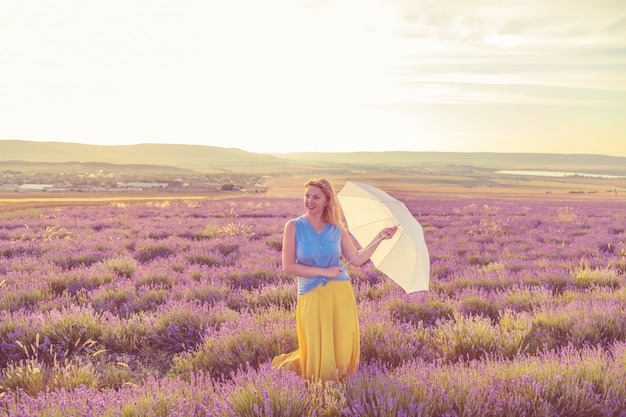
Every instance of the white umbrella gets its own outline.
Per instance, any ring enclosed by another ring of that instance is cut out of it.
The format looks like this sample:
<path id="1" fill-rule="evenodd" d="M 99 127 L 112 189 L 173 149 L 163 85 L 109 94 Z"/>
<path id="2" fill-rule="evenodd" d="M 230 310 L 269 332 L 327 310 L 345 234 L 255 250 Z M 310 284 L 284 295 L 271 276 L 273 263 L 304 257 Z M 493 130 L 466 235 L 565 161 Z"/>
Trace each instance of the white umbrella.
<path id="1" fill-rule="evenodd" d="M 376 187 L 348 180 L 338 195 L 344 214 L 349 231 L 362 247 L 373 239 L 383 228 L 388 227 L 398 226 L 398 230 L 391 239 L 383 240 L 370 259 L 376 267 L 399 285 L 408 293 L 429 289 L 430 266 L 429 254 L 425 241 L 422 227 L 404 204 Z"/>

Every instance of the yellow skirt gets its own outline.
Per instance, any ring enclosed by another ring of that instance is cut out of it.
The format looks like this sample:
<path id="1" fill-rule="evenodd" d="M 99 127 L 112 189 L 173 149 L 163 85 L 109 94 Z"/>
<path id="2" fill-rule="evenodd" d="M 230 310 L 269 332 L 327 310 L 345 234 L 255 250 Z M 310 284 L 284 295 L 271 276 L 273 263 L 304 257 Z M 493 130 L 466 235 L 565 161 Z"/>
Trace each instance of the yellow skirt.
<path id="1" fill-rule="evenodd" d="M 350 281 L 330 281 L 325 285 L 319 285 L 311 291 L 298 297 L 296 312 L 296 322 L 299 348 L 295 351 L 277 356 L 272 360 L 272 366 L 291 370 L 306 378 L 314 380 L 338 380 L 355 372 L 359 361 L 360 345 L 359 326 L 353 289 Z"/>

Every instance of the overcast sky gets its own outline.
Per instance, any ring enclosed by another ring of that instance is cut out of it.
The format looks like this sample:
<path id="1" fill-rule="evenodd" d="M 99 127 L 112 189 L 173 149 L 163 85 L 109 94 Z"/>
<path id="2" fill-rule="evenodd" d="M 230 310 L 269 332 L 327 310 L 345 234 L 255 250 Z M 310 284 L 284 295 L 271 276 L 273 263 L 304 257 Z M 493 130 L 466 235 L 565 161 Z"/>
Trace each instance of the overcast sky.
<path id="1" fill-rule="evenodd" d="M 593 153 L 626 156 L 626 8 L 621 0 L 196 0 L 0 0 L 0 139 L 77 142 L 97 144 L 188 143 L 240 148 L 255 152 L 395 150 Z"/>

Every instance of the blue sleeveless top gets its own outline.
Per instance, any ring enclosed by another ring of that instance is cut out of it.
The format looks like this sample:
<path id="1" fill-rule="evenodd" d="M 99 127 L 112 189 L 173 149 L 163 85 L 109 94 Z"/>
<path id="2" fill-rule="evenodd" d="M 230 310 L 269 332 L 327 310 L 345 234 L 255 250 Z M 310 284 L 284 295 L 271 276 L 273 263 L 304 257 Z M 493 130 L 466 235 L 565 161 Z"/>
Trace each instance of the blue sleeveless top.
<path id="1" fill-rule="evenodd" d="M 294 219 L 296 235 L 296 261 L 300 264 L 319 267 L 342 266 L 341 261 L 341 239 L 342 233 L 341 228 L 335 225 L 326 224 L 321 233 L 318 233 L 304 215 Z M 330 279 L 320 276 L 318 277 L 298 277 L 298 295 L 305 294 L 321 284 L 325 285 Z M 351 280 L 344 268 L 337 278 L 332 280 Z"/>

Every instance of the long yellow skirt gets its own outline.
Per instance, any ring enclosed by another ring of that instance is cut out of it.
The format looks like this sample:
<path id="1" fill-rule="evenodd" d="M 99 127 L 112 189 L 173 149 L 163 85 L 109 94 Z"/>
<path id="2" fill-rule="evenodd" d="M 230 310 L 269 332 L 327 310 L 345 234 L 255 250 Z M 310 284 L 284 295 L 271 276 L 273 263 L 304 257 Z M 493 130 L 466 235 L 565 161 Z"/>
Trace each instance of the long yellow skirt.
<path id="1" fill-rule="evenodd" d="M 350 281 L 330 281 L 325 285 L 320 285 L 311 291 L 298 297 L 296 312 L 296 321 L 299 349 L 293 352 L 282 354 L 273 359 L 272 366 L 291 370 L 308 379 L 325 381 L 330 380 L 339 380 L 355 372 L 359 361 L 360 347 L 359 325 L 353 288 Z"/>

